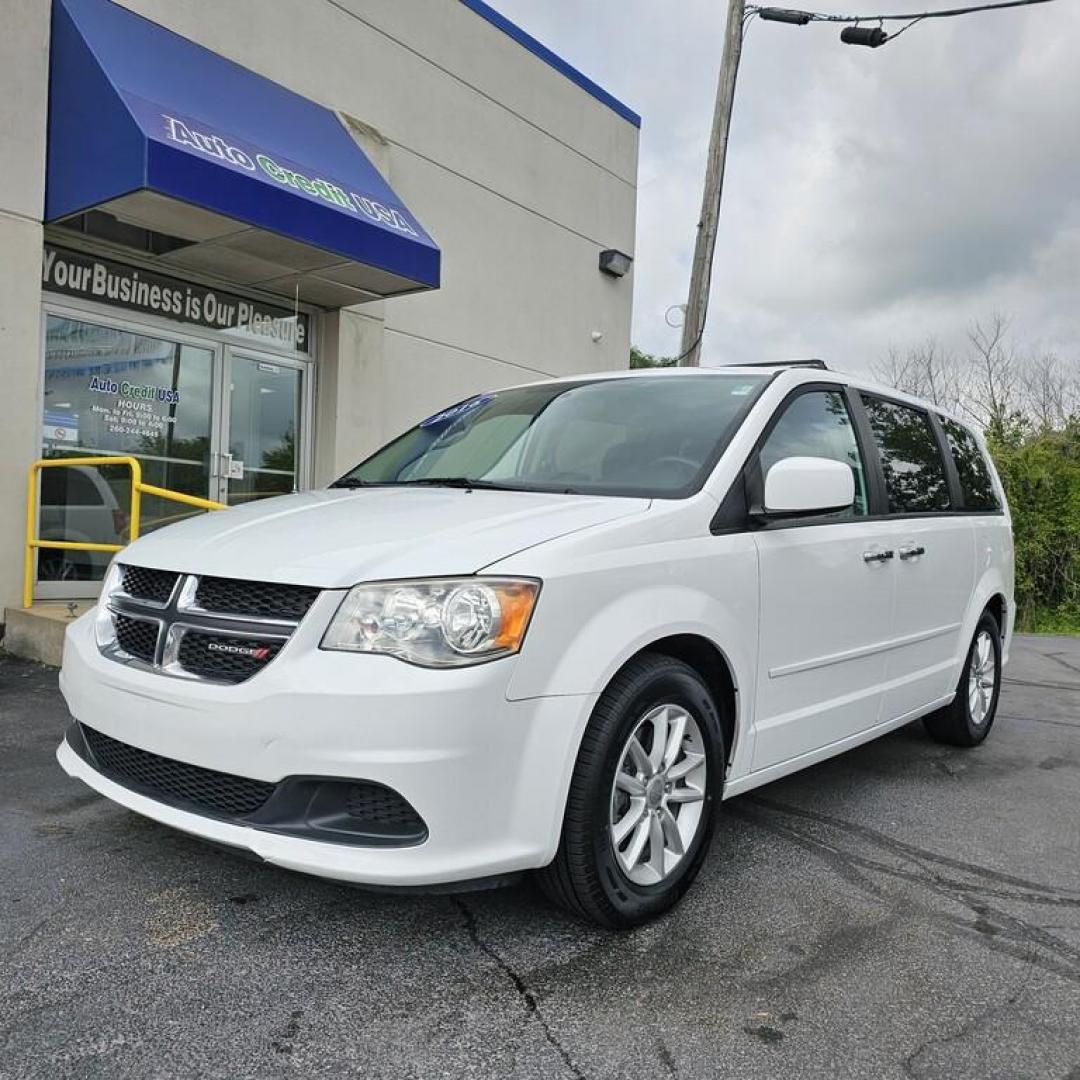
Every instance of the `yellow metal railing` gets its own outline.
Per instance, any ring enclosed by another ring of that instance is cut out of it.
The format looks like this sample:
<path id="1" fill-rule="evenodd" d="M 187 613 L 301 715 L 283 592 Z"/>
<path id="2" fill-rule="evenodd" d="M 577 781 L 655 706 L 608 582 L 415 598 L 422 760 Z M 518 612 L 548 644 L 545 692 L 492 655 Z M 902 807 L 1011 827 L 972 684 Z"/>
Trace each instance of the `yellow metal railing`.
<path id="1" fill-rule="evenodd" d="M 125 465 L 131 470 L 131 500 L 129 518 L 129 540 L 135 540 L 139 537 L 142 495 L 150 495 L 206 510 L 226 509 L 226 504 L 143 483 L 141 463 L 135 457 L 125 456 L 83 457 L 39 459 L 32 464 L 29 471 L 27 505 L 23 603 L 24 608 L 31 608 L 33 597 L 34 571 L 34 553 L 36 549 L 89 551 L 94 552 L 118 552 L 125 545 L 97 543 L 43 540 L 37 536 L 38 508 L 38 473 L 44 468 L 80 466 Z"/>

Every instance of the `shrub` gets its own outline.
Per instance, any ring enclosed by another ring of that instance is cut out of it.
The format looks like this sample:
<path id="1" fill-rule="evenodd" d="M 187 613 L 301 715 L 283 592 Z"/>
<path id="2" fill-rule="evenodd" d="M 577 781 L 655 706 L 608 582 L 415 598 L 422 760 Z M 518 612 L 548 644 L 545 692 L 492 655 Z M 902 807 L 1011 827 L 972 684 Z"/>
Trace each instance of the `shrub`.
<path id="1" fill-rule="evenodd" d="M 1080 632 L 1080 418 L 1073 417 L 1059 430 L 1029 430 L 1021 423 L 1010 425 L 989 435 L 990 448 L 1007 493 L 1012 514 L 1016 551 L 1016 596 L 1019 629 L 1058 632 Z"/>

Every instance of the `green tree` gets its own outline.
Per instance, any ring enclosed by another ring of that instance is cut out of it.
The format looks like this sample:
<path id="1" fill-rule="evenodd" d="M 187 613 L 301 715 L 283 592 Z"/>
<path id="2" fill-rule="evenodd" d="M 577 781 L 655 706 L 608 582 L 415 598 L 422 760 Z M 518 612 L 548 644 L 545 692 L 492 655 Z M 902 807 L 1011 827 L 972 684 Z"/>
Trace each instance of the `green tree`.
<path id="1" fill-rule="evenodd" d="M 1027 425 L 1015 424 L 1000 433 L 988 433 L 988 442 L 1009 501 L 1015 542 L 1016 599 L 1020 629 L 1050 632 L 1080 632 L 1080 416 L 1073 415 L 1060 430 L 1045 429 L 1033 430 Z"/>
<path id="2" fill-rule="evenodd" d="M 664 357 L 648 353 L 631 344 L 630 353 L 630 369 L 665 368 L 675 366 L 677 357 Z"/>

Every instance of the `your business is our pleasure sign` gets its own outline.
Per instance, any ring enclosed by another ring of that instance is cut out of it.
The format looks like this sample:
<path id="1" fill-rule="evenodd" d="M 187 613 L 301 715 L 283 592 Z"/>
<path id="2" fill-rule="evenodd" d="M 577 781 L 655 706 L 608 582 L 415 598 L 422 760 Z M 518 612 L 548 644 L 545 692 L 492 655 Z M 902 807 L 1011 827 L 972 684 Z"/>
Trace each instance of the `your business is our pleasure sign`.
<path id="1" fill-rule="evenodd" d="M 179 279 L 105 258 L 46 244 L 43 251 L 42 285 L 45 290 L 103 302 L 129 310 L 162 316 L 205 327 L 238 332 L 301 351 L 309 351 L 309 315 Z"/>

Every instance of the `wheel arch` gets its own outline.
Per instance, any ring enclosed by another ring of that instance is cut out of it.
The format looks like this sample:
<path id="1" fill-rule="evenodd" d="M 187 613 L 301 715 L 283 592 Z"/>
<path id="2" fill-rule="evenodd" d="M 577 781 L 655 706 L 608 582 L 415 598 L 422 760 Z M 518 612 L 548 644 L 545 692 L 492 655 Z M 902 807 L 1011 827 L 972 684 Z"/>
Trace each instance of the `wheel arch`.
<path id="1" fill-rule="evenodd" d="M 574 767 L 595 703 L 621 671 L 643 655 L 656 654 L 673 657 L 686 663 L 699 674 L 717 702 L 725 745 L 725 768 L 729 772 L 736 761 L 735 755 L 738 748 L 742 757 L 749 761 L 749 749 L 744 749 L 745 736 L 750 733 L 750 720 L 740 696 L 739 666 L 718 643 L 699 628 L 675 627 L 638 640 L 606 669 L 602 678 L 588 695 L 589 708 L 583 711 L 568 748 L 567 762 L 557 803 L 558 810 L 551 847 L 553 856 L 561 831 Z M 753 685 L 748 671 L 746 685 Z"/>
<path id="2" fill-rule="evenodd" d="M 738 690 L 731 664 L 722 649 L 712 640 L 700 634 L 690 633 L 675 633 L 655 640 L 641 647 L 622 664 L 621 670 L 641 656 L 647 654 L 660 654 L 680 660 L 695 670 L 707 686 L 719 711 L 723 736 L 726 762 L 731 763 L 738 734 Z"/>
<path id="3" fill-rule="evenodd" d="M 989 611 L 997 620 L 1001 634 L 1002 654 L 1003 663 L 1007 660 L 1015 614 L 1010 590 L 1002 574 L 995 569 L 984 575 L 973 594 L 964 618 L 957 643 L 957 652 L 954 658 L 953 683 L 959 678 L 977 624 L 983 613 Z"/>
<path id="4" fill-rule="evenodd" d="M 1002 593 L 996 592 L 989 598 L 982 609 L 983 613 L 989 611 L 994 617 L 1003 638 L 1006 634 L 1007 628 L 1006 620 L 1009 614 L 1009 607 L 1005 597 Z"/>

